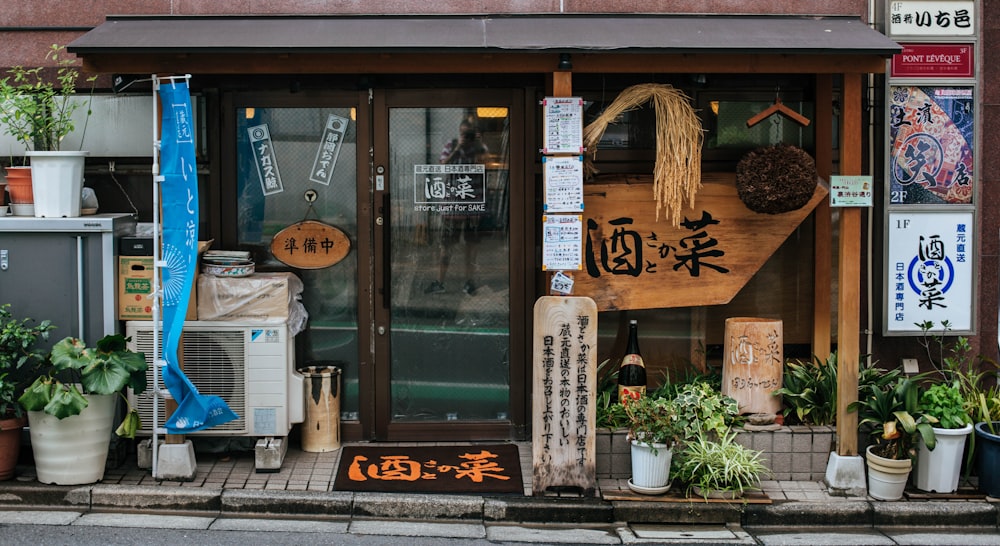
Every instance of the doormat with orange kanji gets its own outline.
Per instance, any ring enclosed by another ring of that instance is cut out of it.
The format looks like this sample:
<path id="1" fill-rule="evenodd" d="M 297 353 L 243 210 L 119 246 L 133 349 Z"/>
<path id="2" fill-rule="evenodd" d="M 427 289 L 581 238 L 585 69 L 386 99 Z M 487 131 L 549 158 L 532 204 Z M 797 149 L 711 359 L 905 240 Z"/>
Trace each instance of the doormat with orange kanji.
<path id="1" fill-rule="evenodd" d="M 523 486 L 517 445 L 510 444 L 492 445 L 436 446 L 343 446 L 333 490 L 375 492 L 504 494 L 508 493 L 523 494 Z"/>

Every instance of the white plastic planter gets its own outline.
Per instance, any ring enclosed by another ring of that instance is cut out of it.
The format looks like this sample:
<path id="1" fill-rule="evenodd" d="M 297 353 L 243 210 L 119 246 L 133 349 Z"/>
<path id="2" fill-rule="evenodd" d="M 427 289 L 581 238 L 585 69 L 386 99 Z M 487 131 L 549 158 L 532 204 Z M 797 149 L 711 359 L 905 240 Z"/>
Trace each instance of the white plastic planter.
<path id="1" fill-rule="evenodd" d="M 639 492 L 662 492 L 669 487 L 670 481 L 669 475 L 672 453 L 667 444 L 653 443 L 652 445 L 632 440 L 631 451 L 632 474 L 631 485 Z"/>
<path id="2" fill-rule="evenodd" d="M 85 159 L 88 152 L 78 151 L 51 151 L 49 152 L 27 152 L 30 158 L 32 174 L 32 189 L 34 196 L 34 216 L 50 218 L 55 217 L 79 217 L 81 213 L 81 200 Z"/>
<path id="3" fill-rule="evenodd" d="M 866 460 L 868 468 L 868 495 L 876 499 L 888 501 L 899 500 L 902 496 L 911 471 L 912 464 L 909 458 L 901 460 L 883 458 L 871 453 L 871 445 L 866 451 Z"/>
<path id="4" fill-rule="evenodd" d="M 60 419 L 40 411 L 28 412 L 30 436 L 38 481 L 45 484 L 74 485 L 95 483 L 103 478 L 114 421 L 115 395 L 86 395 L 89 405 L 78 415 Z"/>
<path id="5" fill-rule="evenodd" d="M 921 438 L 919 442 L 919 451 L 916 463 L 915 486 L 919 489 L 924 491 L 942 493 L 950 493 L 957 490 L 965 447 L 966 440 L 973 430 L 973 426 L 970 424 L 960 429 L 933 428 L 936 439 L 936 445 L 934 450 L 929 450 Z"/>

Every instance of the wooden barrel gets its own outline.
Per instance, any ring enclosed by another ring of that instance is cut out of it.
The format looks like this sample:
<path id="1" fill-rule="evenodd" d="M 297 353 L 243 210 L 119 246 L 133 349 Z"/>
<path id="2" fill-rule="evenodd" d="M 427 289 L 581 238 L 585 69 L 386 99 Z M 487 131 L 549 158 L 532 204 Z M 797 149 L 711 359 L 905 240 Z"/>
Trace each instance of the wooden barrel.
<path id="1" fill-rule="evenodd" d="M 339 391 L 341 370 L 334 366 L 308 366 L 299 370 L 305 378 L 304 385 L 305 410 L 301 431 L 302 450 L 306 452 L 328 452 L 341 448 L 340 427 L 340 395 Z"/>
<path id="2" fill-rule="evenodd" d="M 782 320 L 746 317 L 734 317 L 726 319 L 725 328 L 722 381 L 722 393 L 737 399 L 741 414 L 776 414 L 781 411 L 782 397 L 771 395 L 774 390 L 781 388 L 783 375 L 783 345 Z"/>

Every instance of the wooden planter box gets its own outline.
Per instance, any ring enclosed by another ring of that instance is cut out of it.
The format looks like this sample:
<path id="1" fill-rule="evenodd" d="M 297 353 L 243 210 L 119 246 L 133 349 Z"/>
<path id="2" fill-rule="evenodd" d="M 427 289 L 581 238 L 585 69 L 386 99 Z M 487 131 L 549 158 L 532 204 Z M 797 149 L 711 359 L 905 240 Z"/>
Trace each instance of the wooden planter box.
<path id="1" fill-rule="evenodd" d="M 762 457 L 773 474 L 771 480 L 819 481 L 825 478 L 829 455 L 834 446 L 834 428 L 829 426 L 783 426 L 773 431 L 749 431 L 737 429 L 737 442 L 749 448 L 762 451 Z M 614 431 L 598 428 L 596 440 L 596 471 L 598 479 L 628 479 L 631 475 L 630 447 L 626 437 L 627 431 L 623 429 Z"/>

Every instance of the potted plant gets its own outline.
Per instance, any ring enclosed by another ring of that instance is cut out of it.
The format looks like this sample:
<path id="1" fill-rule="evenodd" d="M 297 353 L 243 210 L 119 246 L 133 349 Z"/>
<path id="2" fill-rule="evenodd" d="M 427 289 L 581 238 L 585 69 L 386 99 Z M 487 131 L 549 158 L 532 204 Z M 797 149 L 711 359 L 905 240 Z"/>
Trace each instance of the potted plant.
<path id="1" fill-rule="evenodd" d="M 964 407 L 964 403 L 957 380 L 949 384 L 941 383 L 932 385 L 921 394 L 920 403 L 926 414 L 937 420 L 937 425 L 932 427 L 936 442 L 935 447 L 931 450 L 921 436 L 918 441 L 918 451 L 915 480 L 916 487 L 921 490 L 942 493 L 951 493 L 957 489 L 966 440 L 973 430 L 970 418 Z"/>
<path id="2" fill-rule="evenodd" d="M 912 467 L 912 462 L 916 454 L 916 439 L 919 435 L 930 449 L 936 445 L 932 426 L 937 419 L 923 414 L 919 405 L 919 378 L 899 377 L 895 381 L 882 385 L 870 383 L 859 389 L 859 399 L 848 406 L 849 411 L 858 411 L 859 430 L 868 432 L 872 441 L 866 450 L 866 461 L 869 470 L 868 477 L 869 495 L 880 500 L 897 500 L 901 498 Z"/>
<path id="3" fill-rule="evenodd" d="M 8 71 L 8 76 L 0 80 L 0 123 L 6 132 L 24 145 L 27 157 L 31 158 L 32 191 L 34 202 L 34 216 L 39 217 L 80 216 L 84 160 L 87 152 L 62 150 L 61 145 L 64 138 L 75 129 L 73 114 L 84 104 L 73 99 L 80 74 L 72 59 L 63 56 L 64 47 L 53 44 L 45 57 L 55 65 L 55 79 L 47 77 L 45 67 L 30 68 L 15 66 Z"/>
<path id="4" fill-rule="evenodd" d="M 48 340 L 49 331 L 56 328 L 47 320 L 37 324 L 30 318 L 15 319 L 10 311 L 10 304 L 2 304 L 0 308 L 0 481 L 13 477 L 20 450 L 21 432 L 27 421 L 21 406 L 17 400 L 23 390 L 25 372 L 44 359 L 45 354 L 34 346 L 39 339 Z"/>
<path id="5" fill-rule="evenodd" d="M 1000 422 L 996 416 L 1000 415 L 1000 388 L 994 387 L 987 393 L 981 393 L 979 399 L 980 408 L 977 413 L 982 417 L 974 426 L 975 433 L 974 438 L 978 445 L 976 449 L 975 464 L 978 476 L 978 490 L 992 497 L 1000 497 Z"/>
<path id="6" fill-rule="evenodd" d="M 684 448 L 683 461 L 679 469 L 678 478 L 687 484 L 688 492 L 701 496 L 707 500 L 711 498 L 735 499 L 744 496 L 747 492 L 759 489 L 761 478 L 769 474 L 769 470 L 761 459 L 761 452 L 747 448 L 735 441 L 737 433 L 729 431 L 714 440 L 704 432 L 699 433 L 692 442 L 687 443 Z"/>
<path id="7" fill-rule="evenodd" d="M 126 337 L 113 333 L 99 340 L 96 348 L 88 348 L 82 340 L 70 337 L 65 338 L 54 345 L 50 357 L 50 364 L 18 400 L 28 412 L 30 436 L 35 457 L 36 472 L 39 482 L 72 485 L 97 482 L 102 478 L 110 442 L 116 395 L 127 401 L 122 391 L 127 385 L 139 394 L 145 391 L 147 366 L 144 355 L 128 350 Z M 133 439 L 140 423 L 138 413 L 132 408 L 116 432 L 120 436 Z"/>
<path id="8" fill-rule="evenodd" d="M 667 491 L 670 485 L 671 448 L 679 431 L 677 410 L 672 400 L 659 397 L 643 396 L 638 393 L 633 393 L 622 401 L 628 419 L 629 435 L 631 446 L 632 478 L 627 482 L 631 490 L 644 494 L 660 494 Z"/>

